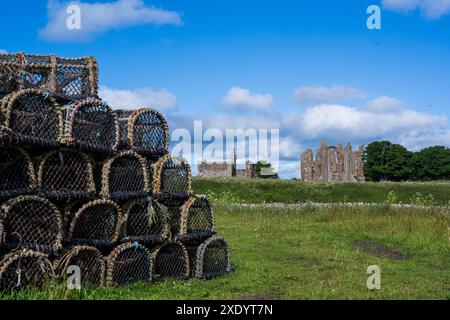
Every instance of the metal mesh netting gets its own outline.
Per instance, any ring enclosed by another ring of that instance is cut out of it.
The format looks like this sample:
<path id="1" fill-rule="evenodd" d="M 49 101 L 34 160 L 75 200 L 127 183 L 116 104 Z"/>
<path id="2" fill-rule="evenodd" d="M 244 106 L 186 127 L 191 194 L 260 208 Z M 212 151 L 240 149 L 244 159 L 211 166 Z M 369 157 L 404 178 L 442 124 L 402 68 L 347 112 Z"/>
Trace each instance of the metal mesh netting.
<path id="1" fill-rule="evenodd" d="M 14 133 L 14 138 L 20 143 L 35 146 L 54 147 L 58 146 L 63 134 L 63 113 L 56 101 L 47 93 L 33 89 L 25 89 L 11 94 L 3 99 L 1 107 L 4 119 L 3 125 Z"/>
<path id="2" fill-rule="evenodd" d="M 111 153 L 117 149 L 119 137 L 119 126 L 117 116 L 110 107 L 101 101 L 96 99 L 88 99 L 76 102 L 75 104 L 70 104 L 64 107 L 66 115 L 64 138 L 65 143 L 80 149 L 88 151 Z"/>
<path id="3" fill-rule="evenodd" d="M 117 111 L 120 121 L 120 147 L 126 149 L 130 149 L 138 153 L 148 156 L 161 156 L 168 153 L 169 139 L 169 133 L 167 121 L 165 119 L 160 113 L 152 109 L 144 108 L 135 111 L 127 110 L 121 110 Z"/>
<path id="4" fill-rule="evenodd" d="M 92 160 L 86 155 L 78 151 L 62 148 L 64 149 L 55 150 L 45 154 L 39 164 L 38 171 L 38 187 L 40 191 L 48 197 L 58 201 L 69 201 L 80 199 L 90 198 L 95 195 L 96 189 L 93 174 L 93 169 Z"/>
<path id="5" fill-rule="evenodd" d="M 198 246 L 190 246 L 189 249 L 190 260 L 192 268 L 192 276 L 199 278 L 211 278 L 220 276 L 230 272 L 230 251 L 227 242 L 221 237 L 213 236 Z"/>
<path id="6" fill-rule="evenodd" d="M 45 254 L 28 250 L 22 250 L 5 255 L 0 263 L 0 291 L 4 292 L 23 289 L 32 286 L 41 287 L 55 277 L 54 270 L 52 265 Z"/>
<path id="7" fill-rule="evenodd" d="M 137 154 L 131 151 L 126 151 L 106 161 L 103 166 L 102 175 L 102 189 L 101 193 L 103 198 L 109 198 L 117 201 L 143 197 L 147 195 L 149 187 L 148 176 L 145 160 Z"/>
<path id="8" fill-rule="evenodd" d="M 159 204 L 150 197 L 134 200 L 133 200 L 123 205 L 122 208 L 125 218 L 124 231 L 123 229 L 124 235 L 123 241 L 132 242 L 136 241 L 145 245 L 158 243 L 162 243 L 169 235 L 169 231 L 165 215 Z"/>
<path id="9" fill-rule="evenodd" d="M 24 195 L 29 194 L 35 190 L 36 185 L 34 169 L 32 161 L 27 152 L 20 148 L 14 147 L 0 147 L 0 201 L 6 199 L 20 195 Z"/>
<path id="10" fill-rule="evenodd" d="M 181 242 L 175 241 L 165 244 L 155 249 L 152 253 L 155 268 L 155 272 L 156 276 L 160 279 L 165 279 L 169 278 L 176 279 L 184 279 L 189 278 L 190 272 L 190 264 L 188 252 L 185 246 Z"/>
<path id="11" fill-rule="evenodd" d="M 75 213 L 71 222 L 67 237 L 67 241 L 77 244 L 104 246 L 110 246 L 118 241 L 123 220 L 122 212 L 119 206 L 111 200 L 94 200 L 84 205 Z"/>
<path id="12" fill-rule="evenodd" d="M 63 254 L 59 259 L 55 261 L 55 269 L 59 277 L 66 279 L 68 267 L 73 266 L 79 266 L 81 273 L 81 285 L 84 287 L 88 286 L 95 287 L 100 287 L 104 286 L 105 280 L 105 262 L 101 253 L 101 252 L 94 247 L 84 246 L 76 246 Z"/>
<path id="13" fill-rule="evenodd" d="M 36 196 L 20 196 L 4 203 L 1 208 L 0 215 L 0 230 L 3 233 L 0 238 L 1 246 L 8 249 L 26 248 L 41 251 L 52 254 L 61 249 L 62 233 L 62 221 L 60 212 L 50 201 Z"/>
<path id="14" fill-rule="evenodd" d="M 192 193 L 191 180 L 191 172 L 189 164 L 183 159 L 181 157 L 166 155 L 159 160 L 154 165 L 153 183 L 152 185 L 153 193 L 158 199 L 158 200 L 167 205 L 181 205 L 189 198 Z"/>
<path id="15" fill-rule="evenodd" d="M 88 96 L 93 96 L 97 95 L 98 87 L 98 67 L 94 57 L 75 58 L 71 59 L 57 57 L 53 55 L 28 55 L 21 53 L 14 54 L 0 54 L 0 96 L 7 94 L 11 92 L 29 88 L 44 90 L 69 98 L 78 99 Z"/>
<path id="16" fill-rule="evenodd" d="M 151 256 L 148 250 L 143 246 L 137 243 L 126 243 L 115 248 L 108 258 L 107 263 L 107 272 L 106 281 L 108 286 L 117 285 L 129 285 L 138 282 L 151 282 L 153 275 L 153 268 Z"/>
<path id="17" fill-rule="evenodd" d="M 211 236 L 215 233 L 215 218 L 213 209 L 208 199 L 204 196 L 195 196 L 197 197 L 192 197 L 182 206 L 180 216 L 181 216 L 180 233 L 177 238 L 181 240 L 209 238 Z"/>

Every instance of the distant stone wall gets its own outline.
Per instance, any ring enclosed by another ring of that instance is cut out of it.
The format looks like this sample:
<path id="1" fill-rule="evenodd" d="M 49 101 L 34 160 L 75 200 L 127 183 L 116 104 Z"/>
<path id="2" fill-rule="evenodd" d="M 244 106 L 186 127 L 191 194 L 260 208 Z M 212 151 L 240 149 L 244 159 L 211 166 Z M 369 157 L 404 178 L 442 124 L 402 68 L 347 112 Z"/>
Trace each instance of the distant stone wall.
<path id="1" fill-rule="evenodd" d="M 223 163 L 209 162 L 203 161 L 198 166 L 198 175 L 204 177 L 233 177 L 235 176 L 247 178 L 255 178 L 255 166 L 251 161 L 247 161 L 245 169 L 237 169 L 236 163 Z"/>
<path id="2" fill-rule="evenodd" d="M 301 179 L 305 181 L 324 181 L 328 182 L 337 181 L 358 182 L 362 182 L 365 180 L 364 173 L 364 146 L 360 146 L 358 151 L 353 152 L 350 144 L 347 145 L 345 150 L 341 144 L 336 147 L 329 147 L 326 142 L 321 142 L 321 148 L 317 151 L 315 159 L 311 149 L 307 149 L 301 156 Z"/>

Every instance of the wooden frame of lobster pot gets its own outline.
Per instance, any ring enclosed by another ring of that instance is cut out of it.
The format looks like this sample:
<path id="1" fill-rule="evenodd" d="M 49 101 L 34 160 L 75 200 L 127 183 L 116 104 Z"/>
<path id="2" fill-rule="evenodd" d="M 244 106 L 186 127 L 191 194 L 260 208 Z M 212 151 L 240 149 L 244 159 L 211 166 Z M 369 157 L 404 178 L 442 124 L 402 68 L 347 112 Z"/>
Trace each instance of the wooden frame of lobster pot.
<path id="1" fill-rule="evenodd" d="M 123 201 L 147 196 L 149 189 L 148 172 L 144 158 L 132 151 L 126 151 L 106 161 L 103 166 L 102 173 L 102 188 L 101 193 L 102 197 L 112 199 L 116 201 Z"/>
<path id="2" fill-rule="evenodd" d="M 107 267 L 106 284 L 109 286 L 123 286 L 130 285 L 137 282 L 143 282 L 150 283 L 153 279 L 153 266 L 150 253 L 147 248 L 136 242 L 134 243 L 127 243 L 120 245 L 114 249 L 107 259 Z"/>
<path id="3" fill-rule="evenodd" d="M 209 279 L 227 274 L 231 271 L 230 258 L 230 250 L 228 244 L 223 237 L 214 236 L 198 245 L 192 244 L 188 246 L 188 248 L 193 277 L 200 278 Z"/>
<path id="4" fill-rule="evenodd" d="M 17 147 L 0 147 L 0 201 L 21 195 L 25 195 L 30 194 L 36 190 L 36 181 L 33 163 L 31 158 L 27 152 L 21 148 Z"/>
<path id="5" fill-rule="evenodd" d="M 105 153 L 110 154 L 117 150 L 119 139 L 119 124 L 117 116 L 107 104 L 97 99 L 85 99 L 63 107 L 65 114 L 64 143 L 68 145 L 84 151 Z"/>
<path id="6" fill-rule="evenodd" d="M 98 66 L 94 57 L 67 58 L 58 57 L 53 55 L 33 55 L 21 53 L 17 53 L 11 54 L 8 53 L 4 54 L 0 54 L 0 97 L 14 91 L 32 88 L 51 92 L 67 99 L 81 99 L 90 96 L 96 96 L 98 93 Z"/>
<path id="7" fill-rule="evenodd" d="M 55 275 L 53 267 L 46 254 L 29 250 L 20 250 L 8 254 L 1 259 L 0 264 L 0 292 L 4 292 L 19 291 L 27 288 L 31 286 L 36 287 L 42 287 L 47 283 L 55 278 Z"/>
<path id="8" fill-rule="evenodd" d="M 161 280 L 169 278 L 172 279 L 185 279 L 189 278 L 190 274 L 190 263 L 189 256 L 188 252 L 186 248 L 181 242 L 177 241 L 171 241 L 156 248 L 152 251 L 152 255 L 155 272 L 156 277 Z"/>
<path id="9" fill-rule="evenodd" d="M 124 216 L 123 236 L 121 240 L 125 242 L 138 242 L 145 245 L 161 244 L 169 238 L 169 231 L 165 213 L 160 204 L 150 197 L 146 197 L 129 201 L 122 206 L 122 209 Z"/>
<path id="10" fill-rule="evenodd" d="M 93 169 L 93 161 L 86 154 L 66 148 L 56 149 L 45 154 L 39 162 L 37 178 L 39 191 L 47 197 L 55 201 L 65 201 L 69 202 L 75 200 L 92 198 L 96 192 Z"/>
<path id="11" fill-rule="evenodd" d="M 180 157 L 176 156 L 166 155 L 158 160 L 154 165 L 153 181 L 152 186 L 153 194 L 162 204 L 169 206 L 180 206 L 184 204 L 192 194 L 192 180 L 190 167 L 187 161 Z"/>
<path id="12" fill-rule="evenodd" d="M 34 89 L 25 89 L 11 94 L 3 98 L 1 107 L 3 115 L 3 126 L 11 131 L 15 142 L 33 146 L 54 148 L 58 146 L 63 137 L 63 127 L 64 123 L 62 110 L 57 102 L 48 93 Z"/>
<path id="13" fill-rule="evenodd" d="M 177 239 L 183 241 L 196 240 L 203 240 L 215 235 L 215 217 L 213 208 L 206 196 L 193 196 L 181 207 L 180 220 L 181 218 L 179 234 L 177 235 Z"/>
<path id="14" fill-rule="evenodd" d="M 151 157 L 160 157 L 168 153 L 169 145 L 169 130 L 167 121 L 158 111 L 148 108 L 143 108 L 136 111 L 124 110 L 117 111 L 120 121 L 120 147 L 126 149 L 130 149 L 140 154 Z"/>
<path id="15" fill-rule="evenodd" d="M 124 221 L 121 209 L 116 203 L 110 200 L 102 199 L 91 201 L 78 208 L 71 221 L 66 241 L 73 244 L 82 245 L 93 245 L 97 247 L 111 247 L 119 240 L 120 232 Z"/>
<path id="16" fill-rule="evenodd" d="M 54 263 L 56 275 L 61 279 L 66 280 L 72 266 L 77 266 L 80 268 L 81 276 L 81 287 L 92 287 L 96 288 L 103 287 L 105 283 L 105 277 L 106 265 L 103 256 L 99 250 L 91 246 L 75 246 L 61 255 Z"/>
<path id="17" fill-rule="evenodd" d="M 46 199 L 35 196 L 20 196 L 9 200 L 2 205 L 0 212 L 0 230 L 4 230 L 1 241 L 1 247 L 9 249 L 15 249 L 22 248 L 40 251 L 50 254 L 54 254 L 62 248 L 62 220 L 60 212 L 56 206 Z"/>

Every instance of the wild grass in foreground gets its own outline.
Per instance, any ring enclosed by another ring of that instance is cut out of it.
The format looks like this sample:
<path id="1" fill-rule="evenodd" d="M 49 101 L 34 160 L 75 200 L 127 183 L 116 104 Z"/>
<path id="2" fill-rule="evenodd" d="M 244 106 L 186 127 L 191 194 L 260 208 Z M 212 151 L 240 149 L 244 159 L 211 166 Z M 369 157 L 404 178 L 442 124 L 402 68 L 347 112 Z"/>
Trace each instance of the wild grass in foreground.
<path id="1" fill-rule="evenodd" d="M 306 182 L 295 180 L 246 179 L 237 177 L 229 178 L 213 177 L 215 178 L 193 177 L 193 187 L 196 194 L 208 194 L 215 202 L 228 203 L 275 203 L 317 202 L 324 203 L 349 202 L 382 203 L 386 202 L 425 205 L 450 205 L 450 182 L 438 182 L 374 183 L 336 183 Z"/>
<path id="2" fill-rule="evenodd" d="M 374 208 L 298 209 L 292 210 L 270 209 L 229 209 L 222 207 L 217 210 L 219 233 L 227 238 L 232 248 L 232 261 L 236 271 L 226 276 L 213 280 L 168 281 L 150 285 L 138 284 L 123 288 L 110 288 L 72 292 L 67 291 L 63 286 L 51 287 L 41 291 L 28 291 L 1 297 L 5 299 L 245 299 L 249 298 L 266 299 L 450 299 L 450 217 L 430 211 L 396 210 L 385 208 Z M 369 275 L 365 272 L 370 265 L 378 265 L 381 269 L 381 290 L 370 291 L 365 284 Z"/>

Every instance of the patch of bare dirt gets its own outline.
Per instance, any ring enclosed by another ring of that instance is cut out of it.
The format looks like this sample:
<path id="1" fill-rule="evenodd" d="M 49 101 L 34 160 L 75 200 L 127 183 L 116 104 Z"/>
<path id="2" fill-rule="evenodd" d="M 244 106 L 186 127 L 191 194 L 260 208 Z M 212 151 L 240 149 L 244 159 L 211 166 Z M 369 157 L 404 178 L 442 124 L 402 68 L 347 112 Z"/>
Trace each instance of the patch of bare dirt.
<path id="1" fill-rule="evenodd" d="M 409 259 L 409 256 L 405 254 L 395 250 L 387 247 L 382 244 L 375 242 L 371 241 L 367 241 L 357 240 L 353 244 L 356 249 L 360 252 L 363 252 L 370 255 L 382 258 L 387 258 L 393 260 L 404 260 Z"/>

